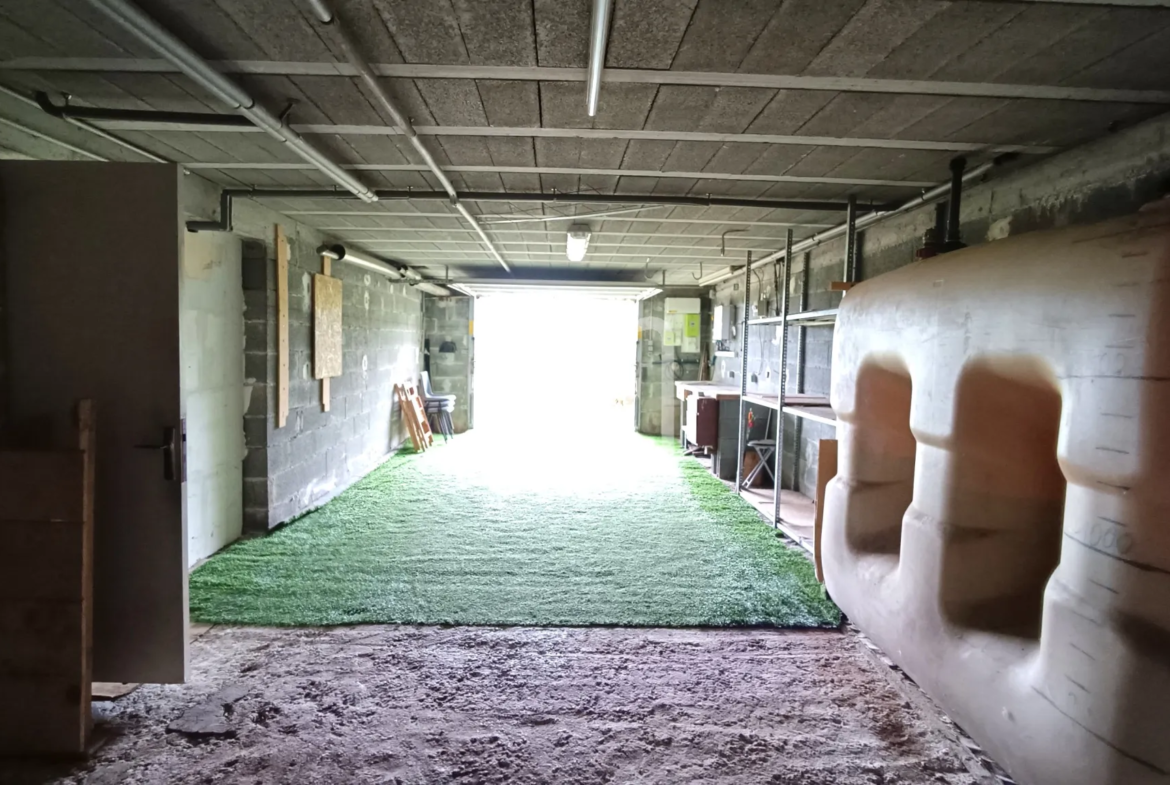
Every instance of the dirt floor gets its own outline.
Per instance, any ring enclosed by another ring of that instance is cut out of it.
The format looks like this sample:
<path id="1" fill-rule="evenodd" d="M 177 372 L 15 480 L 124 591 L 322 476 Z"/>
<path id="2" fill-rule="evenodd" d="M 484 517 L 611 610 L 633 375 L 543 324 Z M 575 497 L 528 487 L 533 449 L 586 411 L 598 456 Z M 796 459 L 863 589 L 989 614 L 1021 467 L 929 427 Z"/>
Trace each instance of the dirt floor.
<path id="1" fill-rule="evenodd" d="M 864 785 L 904 783 L 986 784 L 995 782 L 959 740 L 958 732 L 909 684 L 880 664 L 855 635 L 838 632 L 581 628 L 365 627 L 318 629 L 213 628 L 192 642 L 192 681 L 182 686 L 145 686 L 111 703 L 96 704 L 101 732 L 109 737 L 88 766 L 0 763 L 0 783 L 515 783 L 769 783 L 796 785 Z"/>

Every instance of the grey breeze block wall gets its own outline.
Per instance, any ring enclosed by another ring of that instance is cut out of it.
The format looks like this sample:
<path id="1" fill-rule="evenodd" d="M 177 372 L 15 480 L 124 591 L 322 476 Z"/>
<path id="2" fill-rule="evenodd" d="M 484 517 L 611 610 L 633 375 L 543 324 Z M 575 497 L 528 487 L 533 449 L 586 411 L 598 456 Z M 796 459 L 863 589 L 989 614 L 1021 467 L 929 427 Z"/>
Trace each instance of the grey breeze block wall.
<path id="1" fill-rule="evenodd" d="M 680 409 L 674 386 L 674 381 L 699 379 L 701 370 L 701 353 L 683 353 L 680 347 L 663 346 L 665 322 L 665 299 L 697 297 L 702 299 L 700 347 L 710 340 L 709 307 L 706 290 L 694 287 L 670 287 L 659 294 L 638 303 L 639 337 L 637 352 L 637 430 L 642 434 L 678 436 Z"/>
<path id="2" fill-rule="evenodd" d="M 474 313 L 474 299 L 469 297 L 437 297 L 425 295 L 423 300 L 424 336 L 429 345 L 429 366 L 433 393 L 456 396 L 455 409 L 451 416 L 455 433 L 462 433 L 472 427 L 474 410 L 472 377 L 474 364 L 474 339 L 472 332 Z M 454 344 L 455 352 L 441 352 L 440 347 L 448 341 Z"/>
<path id="3" fill-rule="evenodd" d="M 1167 114 L 1090 144 L 1028 165 L 1025 160 L 964 191 L 961 220 L 963 240 L 970 246 L 1025 232 L 1093 222 L 1131 213 L 1170 192 L 1170 118 Z M 935 224 L 934 208 L 928 207 L 877 224 L 859 235 L 858 280 L 864 280 L 913 262 L 924 231 Z M 837 307 L 843 295 L 827 291 L 831 281 L 842 280 L 844 241 L 839 238 L 795 257 L 790 286 L 790 310 L 799 310 L 803 294 L 809 310 Z M 833 327 L 789 329 L 788 362 L 788 391 L 828 395 L 830 387 Z M 783 486 L 814 495 L 819 439 L 836 438 L 833 427 L 785 416 Z M 777 330 L 772 327 L 750 327 L 749 335 L 749 390 L 776 392 L 779 346 L 773 343 Z M 752 280 L 752 303 L 760 314 L 770 314 L 776 300 L 772 265 L 759 270 Z M 714 287 L 712 304 L 743 304 L 743 273 Z M 741 358 L 715 358 L 712 379 L 737 384 Z M 798 345 L 804 340 L 804 362 L 797 365 Z M 759 382 L 750 382 L 752 373 L 757 374 Z"/>
<path id="4" fill-rule="evenodd" d="M 398 382 L 417 379 L 421 360 L 422 328 L 422 295 L 405 284 L 334 262 L 330 273 L 343 281 L 343 375 L 331 379 L 331 410 L 325 413 L 321 405 L 321 383 L 312 376 L 312 275 L 321 272 L 321 260 L 315 250 L 326 238 L 321 233 L 247 200 L 237 200 L 234 231 L 243 238 L 242 263 L 245 333 L 243 350 L 245 397 L 244 532 L 263 532 L 319 506 L 369 472 L 407 439 L 393 387 Z M 276 258 L 274 224 L 281 223 L 290 244 L 289 285 L 290 410 L 286 426 L 276 428 L 277 394 Z M 215 215 L 217 191 L 204 181 L 189 177 L 188 212 L 204 219 Z"/>

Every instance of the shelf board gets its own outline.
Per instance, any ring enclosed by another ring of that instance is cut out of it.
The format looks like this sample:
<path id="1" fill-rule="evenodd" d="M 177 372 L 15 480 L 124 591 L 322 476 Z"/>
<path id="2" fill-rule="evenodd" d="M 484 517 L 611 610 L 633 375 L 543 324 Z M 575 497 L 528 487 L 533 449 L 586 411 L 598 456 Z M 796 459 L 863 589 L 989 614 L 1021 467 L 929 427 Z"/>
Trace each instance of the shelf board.
<path id="1" fill-rule="evenodd" d="M 783 411 L 796 416 L 835 424 L 836 420 L 835 415 L 829 405 L 828 399 L 822 396 L 798 394 L 790 394 L 785 397 Z M 758 393 L 749 393 L 743 397 L 746 402 L 770 408 L 774 410 L 779 408 L 777 396 Z"/>
<path id="2" fill-rule="evenodd" d="M 836 320 L 838 312 L 838 308 L 834 308 L 816 311 L 808 311 L 788 315 L 788 321 L 793 322 L 803 322 L 806 326 L 813 325 L 822 325 L 833 324 Z"/>
<path id="3" fill-rule="evenodd" d="M 774 410 L 778 408 L 778 404 L 777 397 L 772 395 L 767 395 L 755 393 L 750 393 L 742 397 L 745 402 L 766 407 Z"/>
<path id="4" fill-rule="evenodd" d="M 801 418 L 814 421 L 835 427 L 837 424 L 837 419 L 835 413 L 832 408 L 826 405 L 784 405 L 783 412 L 787 414 L 791 414 Z"/>
<path id="5" fill-rule="evenodd" d="M 801 547 L 810 553 L 814 551 L 814 531 L 815 505 L 812 500 L 800 493 L 786 489 L 781 492 L 781 519 L 776 528 Z M 774 497 L 770 488 L 744 488 L 741 494 L 769 524 L 773 524 Z"/>
<path id="6" fill-rule="evenodd" d="M 786 321 L 799 323 L 805 326 L 812 326 L 834 324 L 839 309 L 834 308 L 815 311 L 809 311 L 789 314 L 786 319 L 779 316 L 763 317 L 749 320 L 747 324 L 751 326 L 768 325 L 777 325 Z"/>

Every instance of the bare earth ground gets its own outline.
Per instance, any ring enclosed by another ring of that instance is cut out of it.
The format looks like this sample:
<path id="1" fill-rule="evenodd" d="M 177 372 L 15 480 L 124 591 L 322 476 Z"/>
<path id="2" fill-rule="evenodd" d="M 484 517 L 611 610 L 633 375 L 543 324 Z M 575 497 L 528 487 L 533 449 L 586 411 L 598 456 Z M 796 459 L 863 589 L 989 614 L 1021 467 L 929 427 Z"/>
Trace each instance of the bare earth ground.
<path id="1" fill-rule="evenodd" d="M 86 766 L 0 763 L 0 783 L 471 783 L 775 783 L 779 785 L 864 785 L 904 783 L 971 785 L 994 782 L 958 740 L 958 734 L 922 697 L 876 661 L 853 634 L 796 631 L 366 626 L 323 629 L 213 628 L 192 643 L 192 679 L 186 686 L 144 686 L 113 703 L 99 704 L 99 727 L 112 737 Z"/>

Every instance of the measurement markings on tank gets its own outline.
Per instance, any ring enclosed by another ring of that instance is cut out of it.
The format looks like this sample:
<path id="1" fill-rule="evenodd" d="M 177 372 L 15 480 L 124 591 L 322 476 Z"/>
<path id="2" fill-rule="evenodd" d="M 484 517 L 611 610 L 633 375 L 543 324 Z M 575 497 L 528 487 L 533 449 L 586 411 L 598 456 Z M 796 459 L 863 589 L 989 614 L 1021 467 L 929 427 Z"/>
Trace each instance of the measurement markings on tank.
<path id="1" fill-rule="evenodd" d="M 1107 591 L 1116 595 L 1119 594 L 1118 590 L 1093 579 L 1089 578 L 1089 582 Z"/>

